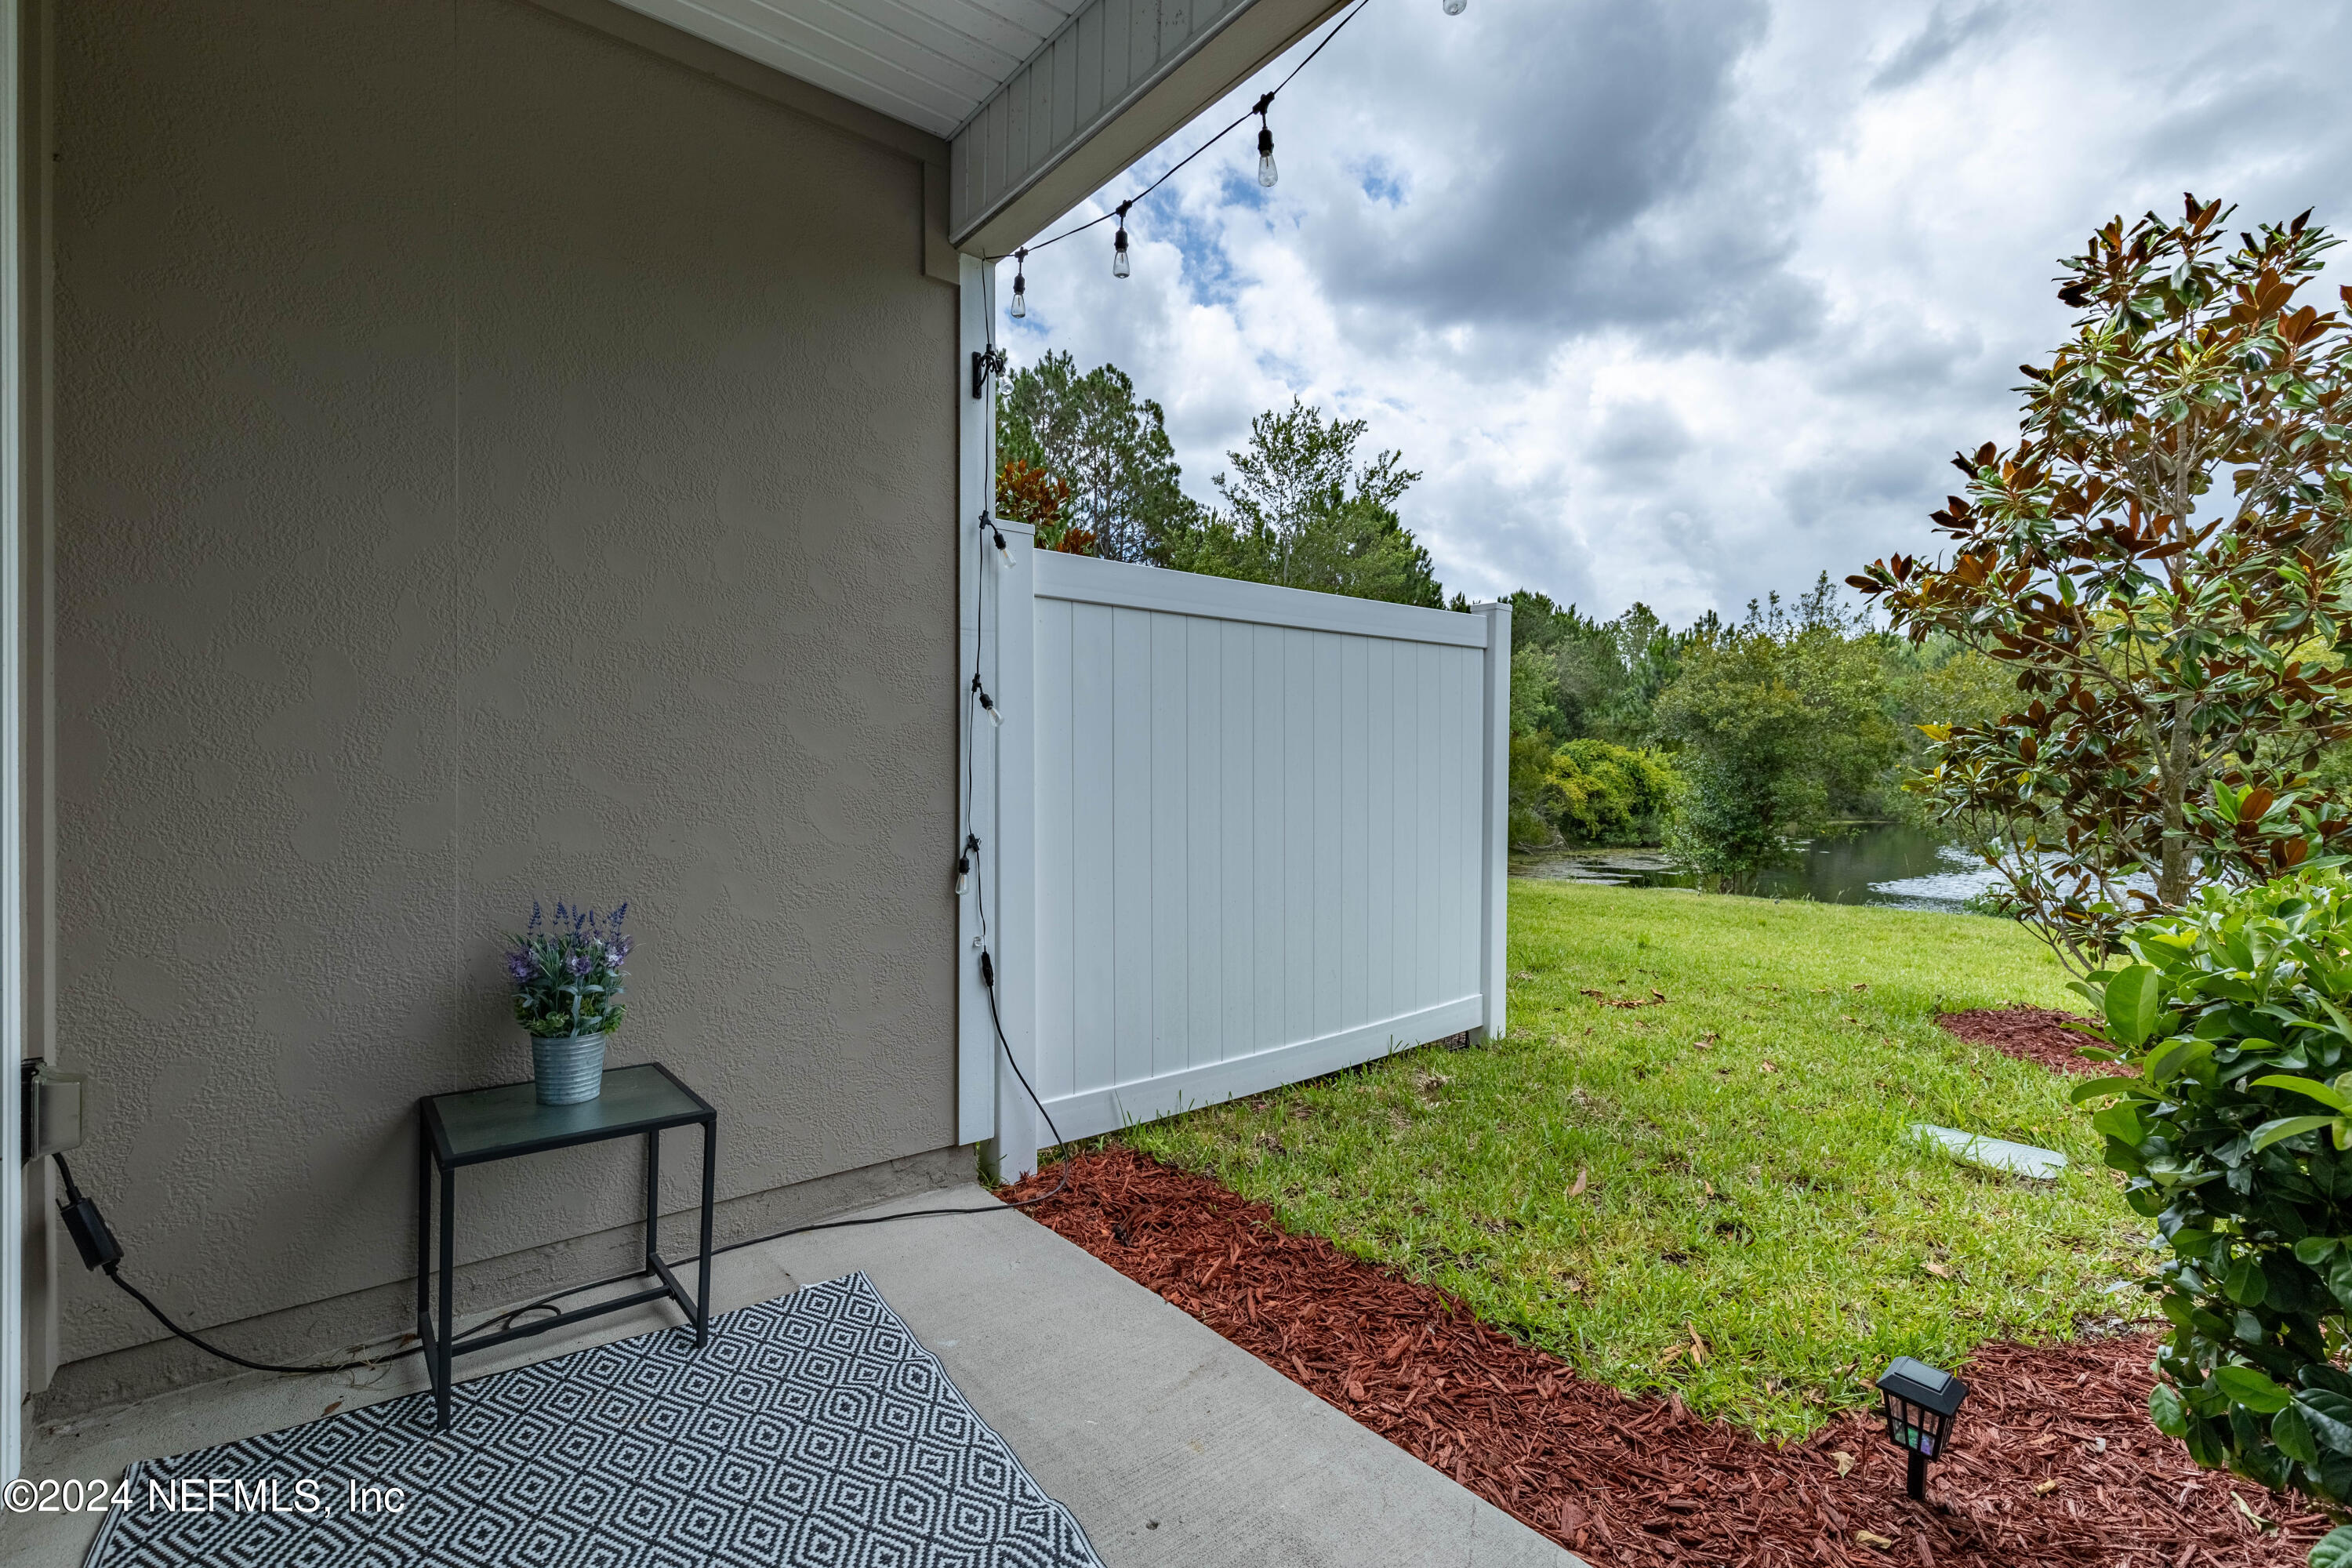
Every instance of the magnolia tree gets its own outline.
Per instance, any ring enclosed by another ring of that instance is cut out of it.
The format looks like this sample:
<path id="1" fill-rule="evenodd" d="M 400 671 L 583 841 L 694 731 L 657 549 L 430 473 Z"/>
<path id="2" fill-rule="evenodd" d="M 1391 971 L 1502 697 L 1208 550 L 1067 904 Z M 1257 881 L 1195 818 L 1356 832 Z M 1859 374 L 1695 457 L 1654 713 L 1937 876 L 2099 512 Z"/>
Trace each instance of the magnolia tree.
<path id="1" fill-rule="evenodd" d="M 2082 314 L 2047 368 L 2027 365 L 2020 441 L 1957 457 L 1969 483 L 1933 520 L 1955 545 L 1945 564 L 1895 554 L 1849 579 L 1916 642 L 1942 633 L 2013 670 L 2019 708 L 1992 723 L 1929 728 L 1933 765 L 1914 785 L 2004 874 L 2003 901 L 2080 969 L 2115 951 L 2125 928 L 2153 912 L 2180 910 L 2200 880 L 2237 886 L 2327 860 L 2352 837 L 2346 800 L 2310 779 L 2320 752 L 2352 732 L 2345 548 L 2352 530 L 2352 342 L 2337 315 L 2296 301 L 2335 241 L 2303 217 L 2233 237 L 2222 205 L 2189 198 L 2180 220 L 2110 221 L 2064 268 L 2059 298 Z"/>

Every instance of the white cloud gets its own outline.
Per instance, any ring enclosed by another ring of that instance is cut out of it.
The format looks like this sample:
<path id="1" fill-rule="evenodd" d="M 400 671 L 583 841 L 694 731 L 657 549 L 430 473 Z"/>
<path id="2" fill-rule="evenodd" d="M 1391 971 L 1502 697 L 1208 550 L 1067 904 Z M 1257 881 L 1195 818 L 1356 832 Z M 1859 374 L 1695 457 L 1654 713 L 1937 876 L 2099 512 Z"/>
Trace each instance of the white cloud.
<path id="1" fill-rule="evenodd" d="M 2352 166 L 2336 68 L 2352 31 L 2343 5 L 2084 0 L 2063 7 L 1732 0 L 1479 0 L 1452 19 L 1432 0 L 1379 0 L 1285 91 L 1273 111 L 1283 183 L 1262 194 L 1246 131 L 1189 166 L 1133 215 L 1134 277 L 1112 279 L 1107 226 L 1032 256 L 1030 321 L 1004 326 L 1017 360 L 1066 348 L 1084 364 L 1113 360 L 1166 407 L 1188 487 L 1202 499 L 1255 412 L 1297 396 L 1358 418 L 1426 476 L 1404 504 L 1450 588 L 1482 595 L 1529 585 L 1607 615 L 1638 596 L 1675 620 L 1847 572 L 1887 550 L 1933 548 L 1924 516 L 1951 486 L 1950 452 L 2013 433 L 2018 362 L 2047 355 L 2067 321 L 2047 279 L 2107 216 L 2177 207 L 2185 188 L 2241 203 L 2241 226 L 2317 206 L 2317 221 L 2352 225 Z M 1304 45 L 1101 195 L 1106 205 L 1169 166 L 1289 69 Z"/>

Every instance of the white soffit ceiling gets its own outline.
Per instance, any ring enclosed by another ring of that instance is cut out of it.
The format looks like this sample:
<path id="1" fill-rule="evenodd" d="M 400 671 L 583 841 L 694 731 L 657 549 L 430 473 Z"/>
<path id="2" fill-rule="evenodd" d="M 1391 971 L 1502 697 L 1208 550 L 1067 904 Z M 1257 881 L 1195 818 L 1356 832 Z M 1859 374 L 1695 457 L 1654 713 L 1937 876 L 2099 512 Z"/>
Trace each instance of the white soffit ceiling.
<path id="1" fill-rule="evenodd" d="M 1057 33 L 1087 0 L 621 0 L 630 8 L 937 135 L 950 135 Z"/>

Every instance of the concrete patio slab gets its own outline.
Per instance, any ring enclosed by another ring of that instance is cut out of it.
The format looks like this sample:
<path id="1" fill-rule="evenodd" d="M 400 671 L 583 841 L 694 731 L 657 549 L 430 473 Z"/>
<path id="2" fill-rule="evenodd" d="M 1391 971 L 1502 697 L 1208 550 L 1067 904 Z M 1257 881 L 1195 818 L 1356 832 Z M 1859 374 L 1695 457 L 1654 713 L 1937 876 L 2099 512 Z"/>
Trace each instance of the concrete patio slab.
<path id="1" fill-rule="evenodd" d="M 714 1269 L 714 1306 L 721 1311 L 862 1268 L 1048 1491 L 1072 1509 L 1112 1568 L 1306 1568 L 1385 1564 L 1580 1568 L 1580 1560 L 1376 1435 L 1089 1255 L 1014 1212 L 917 1219 L 818 1232 L 724 1255 Z M 32 1479 L 117 1478 L 129 1461 L 234 1440 L 421 1389 L 422 1368 L 413 1357 L 378 1373 L 292 1378 L 248 1373 L 34 1432 L 25 1471 Z M 71 1568 L 82 1560 L 100 1514 L 0 1515 L 0 1559 L 17 1568 Z M 507 1347 L 459 1367 L 468 1378 L 677 1321 L 675 1311 L 651 1307 Z M 991 1204 L 978 1187 L 908 1197 L 862 1214 Z"/>

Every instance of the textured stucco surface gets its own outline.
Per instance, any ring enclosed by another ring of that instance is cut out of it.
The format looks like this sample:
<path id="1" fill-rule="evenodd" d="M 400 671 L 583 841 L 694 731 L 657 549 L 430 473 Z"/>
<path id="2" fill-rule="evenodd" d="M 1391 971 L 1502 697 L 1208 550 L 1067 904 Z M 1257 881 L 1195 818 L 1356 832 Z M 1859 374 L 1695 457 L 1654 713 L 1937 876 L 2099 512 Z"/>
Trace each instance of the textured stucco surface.
<path id="1" fill-rule="evenodd" d="M 923 276 L 919 164 L 517 0 L 66 0 L 57 58 L 58 1056 L 101 1086 L 79 1176 L 104 1202 L 139 1279 L 198 1323 L 230 1323 L 373 1289 L 411 1274 L 414 1097 L 528 1076 L 527 1045 L 504 1015 L 494 943 L 542 897 L 629 902 L 639 943 L 621 1061 L 660 1057 L 719 1106 L 722 1199 L 942 1148 L 954 1139 L 953 911 L 940 868 L 953 834 L 955 295 Z M 490 1258 L 604 1231 L 634 1215 L 636 1155 L 610 1144 L 481 1172 L 463 1189 L 461 1258 Z M 61 1282 L 64 1360 L 152 1342 L 159 1331 L 104 1282 L 72 1268 Z M 680 1142 L 664 1167 L 684 1206 L 695 1164 Z"/>

